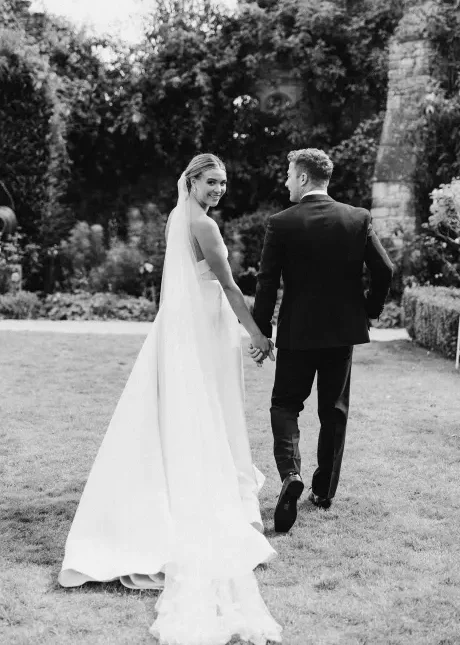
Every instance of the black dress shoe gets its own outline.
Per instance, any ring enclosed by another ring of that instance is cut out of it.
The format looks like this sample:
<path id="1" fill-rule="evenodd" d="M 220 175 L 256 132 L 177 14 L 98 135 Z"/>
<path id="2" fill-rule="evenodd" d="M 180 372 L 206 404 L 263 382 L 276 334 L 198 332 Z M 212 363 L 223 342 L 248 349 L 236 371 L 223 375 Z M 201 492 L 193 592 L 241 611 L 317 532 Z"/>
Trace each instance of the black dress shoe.
<path id="1" fill-rule="evenodd" d="M 291 473 L 284 479 L 274 515 L 274 527 L 276 532 L 288 532 L 295 522 L 297 515 L 297 501 L 303 492 L 304 486 L 302 479 L 297 473 Z"/>
<path id="2" fill-rule="evenodd" d="M 309 501 L 316 506 L 324 509 L 328 509 L 331 505 L 332 503 L 332 499 L 330 498 L 323 498 L 316 495 L 312 492 L 311 492 L 308 497 Z"/>

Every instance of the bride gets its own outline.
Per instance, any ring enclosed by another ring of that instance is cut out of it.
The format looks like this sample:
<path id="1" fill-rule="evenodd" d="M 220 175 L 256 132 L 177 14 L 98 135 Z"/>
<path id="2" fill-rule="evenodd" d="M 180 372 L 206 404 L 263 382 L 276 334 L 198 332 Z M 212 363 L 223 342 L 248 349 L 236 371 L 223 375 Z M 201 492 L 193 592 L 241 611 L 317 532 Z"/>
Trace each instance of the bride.
<path id="1" fill-rule="evenodd" d="M 167 240 L 159 311 L 140 352 L 116 408 L 89 475 L 67 539 L 63 564 L 58 580 L 63 587 L 74 587 L 89 581 L 119 580 L 128 588 L 163 589 L 156 605 L 157 616 L 149 631 L 164 645 L 225 645 L 234 635 L 258 645 L 271 641 L 281 642 L 281 628 L 272 618 L 261 597 L 253 569 L 276 554 L 264 536 L 257 494 L 265 478 L 252 464 L 244 413 L 244 394 L 239 319 L 251 337 L 251 344 L 273 359 L 271 342 L 259 331 L 232 276 L 227 257 L 228 253 L 216 224 L 207 214 L 209 207 L 216 206 L 226 189 L 225 165 L 215 155 L 203 154 L 194 157 L 178 182 L 179 199 L 167 222 Z"/>

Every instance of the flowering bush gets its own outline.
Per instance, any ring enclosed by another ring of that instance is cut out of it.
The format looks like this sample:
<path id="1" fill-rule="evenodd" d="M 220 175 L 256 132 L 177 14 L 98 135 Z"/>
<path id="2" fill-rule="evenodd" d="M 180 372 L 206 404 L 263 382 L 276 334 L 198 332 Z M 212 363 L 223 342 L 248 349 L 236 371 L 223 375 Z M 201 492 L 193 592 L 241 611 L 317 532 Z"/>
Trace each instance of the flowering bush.
<path id="1" fill-rule="evenodd" d="M 401 306 L 397 302 L 391 301 L 385 304 L 383 311 L 378 320 L 372 320 L 372 326 L 376 328 L 385 329 L 394 328 L 398 328 L 402 326 L 403 311 Z"/>
<path id="2" fill-rule="evenodd" d="M 8 241 L 0 241 L 0 293 L 6 293 L 11 286 L 12 281 L 14 284 L 20 276 L 15 268 L 20 265 L 23 256 L 23 252 L 20 245 L 21 235 L 17 233 L 10 237 Z"/>
<path id="3" fill-rule="evenodd" d="M 122 297 L 109 293 L 100 293 L 90 294 L 86 292 L 78 292 L 73 294 L 61 293 L 55 293 L 46 297 L 40 311 L 40 316 L 51 320 L 121 320 L 144 321 L 153 321 L 157 312 L 155 303 L 145 298 L 135 298 L 127 296 Z"/>
<path id="4" fill-rule="evenodd" d="M 60 246 L 59 252 L 64 270 L 70 289 L 90 288 L 90 276 L 93 269 L 98 269 L 103 263 L 106 257 L 106 251 L 104 243 L 104 231 L 102 226 L 96 225 L 89 226 L 87 222 L 81 221 L 75 225 L 70 234 L 68 240 L 62 240 Z"/>
<path id="5" fill-rule="evenodd" d="M 167 218 L 161 214 L 153 202 L 148 202 L 140 208 L 130 208 L 128 212 L 128 223 L 125 241 L 119 237 L 117 231 L 109 228 L 108 235 L 109 239 L 106 246 L 104 228 L 99 225 L 89 226 L 87 222 L 79 222 L 74 226 L 68 239 L 61 241 L 59 253 L 64 279 L 60 290 L 67 291 L 83 290 L 93 293 L 105 291 L 136 296 L 143 296 L 155 301 L 160 288 L 165 249 L 164 232 Z"/>
<path id="6" fill-rule="evenodd" d="M 107 293 L 99 293 L 91 294 L 85 291 L 78 291 L 74 293 L 63 293 L 59 292 L 48 295 L 42 300 L 36 293 L 21 291 L 16 293 L 6 294 L 0 297 L 0 319 L 35 319 L 39 318 L 53 320 L 103 320 L 154 321 L 157 311 L 156 303 L 142 297 L 138 298 Z"/>
<path id="7" fill-rule="evenodd" d="M 430 209 L 432 214 L 429 218 L 429 226 L 434 230 L 441 232 L 445 232 L 456 238 L 455 241 L 460 243 L 460 178 L 454 178 L 450 184 L 442 184 L 438 189 L 434 189 L 431 194 L 432 202 Z"/>
<path id="8" fill-rule="evenodd" d="M 144 224 L 140 236 L 138 247 L 145 259 L 145 261 L 141 268 L 141 275 L 143 283 L 144 295 L 151 297 L 150 293 L 159 294 L 160 290 L 166 244 L 165 235 L 165 229 L 167 220 L 167 216 L 160 212 L 157 207 L 153 202 L 147 202 L 143 207 L 142 211 L 144 219 Z"/>
<path id="9" fill-rule="evenodd" d="M 104 286 L 109 290 L 115 293 L 124 293 L 135 296 L 141 296 L 143 289 L 141 275 L 141 269 L 144 262 L 144 257 L 139 249 L 118 240 L 114 243 L 108 251 L 102 274 L 106 284 L 100 286 Z"/>
<path id="10" fill-rule="evenodd" d="M 450 184 L 444 184 L 430 193 L 432 201 L 430 208 L 431 215 L 427 223 L 422 226 L 423 236 L 417 237 L 412 241 L 410 251 L 412 272 L 416 283 L 460 287 L 460 178 L 455 178 Z"/>
<path id="11" fill-rule="evenodd" d="M 8 293 L 4 295 L 0 295 L 0 319 L 33 319 L 38 318 L 40 314 L 41 304 L 39 297 L 34 293 L 24 291 L 20 291 L 16 293 Z"/>
<path id="12" fill-rule="evenodd" d="M 460 264 L 457 252 L 445 243 L 425 234 L 416 236 L 406 246 L 410 263 L 411 273 L 411 277 L 403 277 L 400 281 L 403 287 L 414 285 L 427 285 L 453 287 L 460 287 Z"/>

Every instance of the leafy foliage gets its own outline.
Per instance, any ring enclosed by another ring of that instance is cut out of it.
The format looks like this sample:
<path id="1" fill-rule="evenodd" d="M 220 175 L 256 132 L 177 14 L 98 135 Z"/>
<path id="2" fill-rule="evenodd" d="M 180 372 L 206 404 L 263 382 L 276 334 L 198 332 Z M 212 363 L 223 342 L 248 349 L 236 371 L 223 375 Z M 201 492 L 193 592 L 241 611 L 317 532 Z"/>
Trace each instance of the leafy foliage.
<path id="1" fill-rule="evenodd" d="M 84 291 L 77 291 L 71 294 L 58 292 L 40 298 L 37 293 L 25 291 L 0 295 L 0 319 L 38 319 L 42 318 L 53 320 L 119 320 L 152 322 L 157 312 L 157 305 L 149 299 L 142 297 L 122 296 L 111 293 L 97 293 L 91 294 Z"/>
<path id="2" fill-rule="evenodd" d="M 373 327 L 382 329 L 399 328 L 402 326 L 403 311 L 401 306 L 395 301 L 391 301 L 386 303 L 382 313 L 378 320 L 373 320 L 372 325 Z"/>
<path id="3" fill-rule="evenodd" d="M 443 184 L 432 192 L 430 196 L 432 200 L 428 221 L 422 224 L 421 231 L 414 236 L 406 234 L 401 227 L 394 231 L 394 238 L 399 238 L 399 245 L 392 244 L 390 240 L 383 240 L 384 246 L 389 249 L 395 268 L 391 289 L 391 296 L 398 301 L 406 286 L 425 285 L 452 287 L 460 287 L 460 193 L 459 188 L 460 182 L 457 178 L 450 184 Z"/>
<path id="4" fill-rule="evenodd" d="M 118 132 L 132 132 L 138 139 L 138 152 L 149 150 L 148 167 L 155 167 L 151 187 L 160 198 L 160 207 L 169 207 L 174 194 L 177 176 L 192 155 L 205 149 L 219 153 L 229 165 L 230 190 L 224 204 L 224 219 L 228 220 L 239 213 L 255 210 L 262 199 L 281 204 L 287 203 L 283 186 L 287 152 L 294 148 L 313 146 L 332 147 L 351 137 L 362 121 L 372 120 L 386 105 L 387 43 L 401 13 L 399 4 L 393 1 L 383 8 L 372 1 L 346 8 L 343 2 L 300 2 L 296 0 L 261 7 L 253 3 L 241 5 L 237 13 L 229 14 L 216 9 L 215 4 L 204 1 L 188 3 L 185 11 L 182 2 L 158 2 L 146 30 L 148 44 L 137 62 L 140 72 L 130 88 L 132 100 L 126 102 L 118 121 Z M 268 113 L 261 110 L 258 100 L 259 85 L 292 69 L 296 70 L 304 94 L 295 106 L 279 106 Z M 337 198 L 346 198 L 345 179 L 337 183 Z M 369 165 L 365 161 L 363 184 L 369 175 Z M 369 159 L 375 147 L 374 143 L 369 149 Z"/>
<path id="5" fill-rule="evenodd" d="M 427 282 L 440 285 L 460 287 L 460 179 L 456 178 L 449 184 L 443 184 L 431 193 L 432 203 L 430 207 L 431 215 L 428 219 L 428 223 L 423 225 L 423 231 L 431 239 L 423 241 L 423 248 L 429 252 L 420 256 L 432 263 L 431 272 Z"/>
<path id="6" fill-rule="evenodd" d="M 25 277 L 32 288 L 48 291 L 65 286 L 75 288 L 76 267 L 66 260 L 66 239 L 78 221 L 104 228 L 105 261 L 88 256 L 82 263 L 94 290 L 108 284 L 108 273 L 101 267 L 110 265 L 110 282 L 120 284 L 122 272 L 132 276 L 130 292 L 144 291 L 148 280 L 158 293 L 161 270 L 164 216 L 174 204 L 177 176 L 195 153 L 212 150 L 226 160 L 230 189 L 223 203 L 223 222 L 257 210 L 262 201 L 273 204 L 273 210 L 288 205 L 284 183 L 287 152 L 298 147 L 319 146 L 331 151 L 337 164 L 331 192 L 336 199 L 368 205 L 370 180 L 386 95 L 388 41 L 401 15 L 400 3 L 394 0 L 387 3 L 302 0 L 242 4 L 233 12 L 206 0 L 158 0 L 145 27 L 145 41 L 135 47 L 84 36 L 62 21 L 42 14 L 29 15 L 29 1 L 3 0 L 0 17 L 4 30 L 0 36 L 0 131 L 6 152 L 0 160 L 0 176 L 7 180 L 17 202 L 17 214 L 28 243 L 38 245 L 28 255 L 34 275 Z M 259 102 L 260 87 L 295 69 L 301 99 L 294 105 L 281 102 L 264 112 Z M 248 228 L 243 272 L 254 271 L 256 251 L 261 245 L 261 228 L 255 226 L 253 235 Z M 137 257 L 129 240 L 131 209 L 141 211 L 144 227 Z M 139 259 L 154 266 L 137 284 L 133 273 Z M 109 247 L 112 228 L 118 240 L 117 252 Z M 155 214 L 145 217 L 149 204 L 154 204 Z"/>
<path id="7" fill-rule="evenodd" d="M 149 204 L 144 213 L 132 210 L 127 242 L 120 239 L 113 231 L 106 244 L 107 236 L 102 226 L 98 225 L 89 226 L 87 222 L 78 222 L 71 231 L 68 240 L 62 240 L 58 253 L 62 276 L 61 286 L 71 291 L 80 290 L 92 292 L 107 291 L 115 293 L 149 297 L 155 301 L 160 289 L 165 247 L 164 234 L 165 218 L 160 215 L 153 204 Z"/>
<path id="8" fill-rule="evenodd" d="M 5 242 L 0 240 L 0 294 L 8 291 L 11 274 L 11 267 L 20 262 L 22 258 L 22 254 L 19 242 L 21 234 L 17 233 Z"/>
<path id="9" fill-rule="evenodd" d="M 436 3 L 435 10 L 430 16 L 428 36 L 434 49 L 432 60 L 432 73 L 435 80 L 423 106 L 424 110 L 423 116 L 414 124 L 408 135 L 416 144 L 418 165 L 416 176 L 416 187 L 417 207 L 420 223 L 427 223 L 430 211 L 430 194 L 441 184 L 447 184 L 460 175 L 460 98 L 458 92 L 460 88 L 460 14 L 455 0 L 446 0 Z"/>
<path id="10" fill-rule="evenodd" d="M 380 113 L 362 122 L 348 140 L 343 141 L 329 151 L 335 167 L 331 182 L 330 191 L 335 198 L 350 204 L 370 209 L 372 204 L 372 177 L 383 123 L 384 113 Z"/>
<path id="11" fill-rule="evenodd" d="M 450 184 L 442 184 L 439 188 L 434 190 L 431 194 L 433 202 L 430 208 L 431 214 L 429 221 L 430 228 L 438 233 L 446 235 L 453 239 L 460 253 L 460 178 L 454 178 Z"/>
<path id="12" fill-rule="evenodd" d="M 25 291 L 20 291 L 16 293 L 8 293 L 0 296 L 0 318 L 11 319 L 34 319 L 39 317 L 41 304 L 38 294 Z"/>
<path id="13" fill-rule="evenodd" d="M 153 321 L 157 311 L 156 303 L 142 297 L 119 296 L 109 293 L 100 293 L 90 294 L 86 292 L 77 291 L 71 294 L 58 292 L 47 296 L 42 304 L 40 311 L 40 316 L 52 320 L 107 320 L 114 319 L 118 320 Z"/>
<path id="14" fill-rule="evenodd" d="M 0 30 L 0 81 L 2 90 L 0 94 L 0 138 L 2 142 L 2 154 L 0 158 L 0 176 L 14 197 L 16 214 L 25 233 L 29 236 L 38 238 L 42 223 L 42 215 L 47 209 L 48 196 L 47 191 L 48 172 L 50 161 L 50 149 L 47 144 L 52 107 L 44 83 L 47 74 L 46 65 L 36 47 L 28 45 L 25 33 L 9 30 Z"/>

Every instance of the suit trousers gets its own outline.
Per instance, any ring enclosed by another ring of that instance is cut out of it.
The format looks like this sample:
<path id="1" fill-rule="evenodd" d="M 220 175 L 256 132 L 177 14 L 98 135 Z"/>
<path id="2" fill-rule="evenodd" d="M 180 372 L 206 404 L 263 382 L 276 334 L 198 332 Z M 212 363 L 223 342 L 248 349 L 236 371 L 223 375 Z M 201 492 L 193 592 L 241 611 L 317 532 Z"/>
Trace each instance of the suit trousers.
<path id="1" fill-rule="evenodd" d="M 353 346 L 299 350 L 277 349 L 275 379 L 270 408 L 272 429 L 274 438 L 274 454 L 278 470 L 282 480 L 291 472 L 301 473 L 301 460 L 299 445 L 300 434 L 298 426 L 298 416 L 304 407 L 304 403 L 310 394 L 316 373 L 317 375 L 318 411 L 320 426 L 317 453 L 318 466 L 313 475 L 312 482 L 312 492 L 323 498 L 334 498 L 338 484 L 344 447 L 349 405 L 351 371 Z"/>

